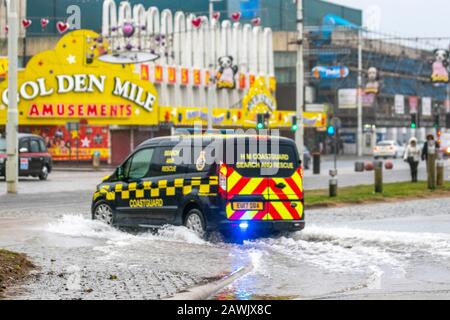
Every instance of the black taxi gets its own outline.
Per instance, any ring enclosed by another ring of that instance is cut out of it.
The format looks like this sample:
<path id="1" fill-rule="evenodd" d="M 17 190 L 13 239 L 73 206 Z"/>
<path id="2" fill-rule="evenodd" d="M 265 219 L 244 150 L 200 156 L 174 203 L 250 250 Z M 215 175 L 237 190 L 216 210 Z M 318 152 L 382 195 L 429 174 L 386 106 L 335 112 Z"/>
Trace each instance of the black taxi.
<path id="1" fill-rule="evenodd" d="M 244 233 L 255 232 L 295 231 L 304 229 L 303 171 L 296 146 L 292 140 L 280 137 L 235 135 L 193 135 L 191 136 L 176 136 L 150 139 L 139 146 L 114 173 L 98 185 L 92 201 L 92 218 L 117 227 L 132 227 L 151 228 L 166 225 L 183 225 L 204 237 L 207 231 L 216 231 Z"/>
<path id="2" fill-rule="evenodd" d="M 53 164 L 51 155 L 48 151 L 46 144 L 43 138 L 39 136 L 31 134 L 20 133 L 18 136 L 19 148 L 19 161 L 18 165 L 19 169 L 19 176 L 24 177 L 30 176 L 38 178 L 41 180 L 46 180 L 51 172 Z M 0 136 L 0 177 L 5 177 L 6 171 L 7 149 L 5 137 Z"/>

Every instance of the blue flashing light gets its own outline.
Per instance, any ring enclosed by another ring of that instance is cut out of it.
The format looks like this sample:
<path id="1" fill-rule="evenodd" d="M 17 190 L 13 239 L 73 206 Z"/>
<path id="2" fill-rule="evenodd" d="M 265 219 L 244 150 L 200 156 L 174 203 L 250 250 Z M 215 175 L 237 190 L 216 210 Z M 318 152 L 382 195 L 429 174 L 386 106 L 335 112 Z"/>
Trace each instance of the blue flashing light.
<path id="1" fill-rule="evenodd" d="M 243 231 L 247 230 L 249 226 L 248 222 L 242 222 L 239 224 L 239 228 Z"/>

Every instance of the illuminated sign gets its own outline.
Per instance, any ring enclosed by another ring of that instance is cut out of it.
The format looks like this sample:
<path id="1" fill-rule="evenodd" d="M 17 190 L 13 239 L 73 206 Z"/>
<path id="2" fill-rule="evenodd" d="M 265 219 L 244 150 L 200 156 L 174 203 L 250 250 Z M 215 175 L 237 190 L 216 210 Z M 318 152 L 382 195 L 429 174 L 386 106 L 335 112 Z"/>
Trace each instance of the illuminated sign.
<path id="1" fill-rule="evenodd" d="M 343 66 L 318 66 L 312 69 L 313 78 L 317 79 L 333 79 L 346 78 L 349 74 L 349 70 L 347 67 Z"/>
<path id="2" fill-rule="evenodd" d="M 97 59 L 101 53 L 98 49 L 93 52 L 94 58 L 87 61 L 86 57 L 87 39 L 99 38 L 99 35 L 91 31 L 82 30 L 73 32 L 61 38 L 53 51 L 45 51 L 34 56 L 29 62 L 25 70 L 19 72 L 18 98 L 19 120 L 20 125 L 62 125 L 69 121 L 77 121 L 85 119 L 92 125 L 156 125 L 158 121 L 158 94 L 153 85 L 147 80 L 148 74 L 146 67 L 141 67 L 141 76 L 135 75 L 133 65 L 115 65 L 102 62 Z M 6 80 L 0 84 L 0 124 L 6 123 L 6 117 L 8 101 L 8 85 Z"/>

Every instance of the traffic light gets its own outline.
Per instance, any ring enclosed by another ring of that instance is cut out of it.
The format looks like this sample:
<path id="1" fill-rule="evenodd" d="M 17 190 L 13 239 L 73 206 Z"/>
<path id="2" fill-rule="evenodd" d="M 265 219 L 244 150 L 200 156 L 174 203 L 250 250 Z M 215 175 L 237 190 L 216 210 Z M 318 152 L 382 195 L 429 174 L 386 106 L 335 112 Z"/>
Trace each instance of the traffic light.
<path id="1" fill-rule="evenodd" d="M 336 132 L 336 128 L 334 126 L 330 125 L 327 129 L 327 132 L 328 136 L 332 137 L 335 136 Z"/>
<path id="2" fill-rule="evenodd" d="M 450 114 L 446 114 L 446 128 L 449 129 L 450 129 Z"/>
<path id="3" fill-rule="evenodd" d="M 292 119 L 292 131 L 294 132 L 298 131 L 298 120 L 297 116 L 294 116 Z"/>
<path id="4" fill-rule="evenodd" d="M 265 128 L 265 115 L 263 114 L 258 114 L 257 117 L 257 126 L 256 126 L 258 130 L 266 129 Z"/>
<path id="5" fill-rule="evenodd" d="M 434 117 L 434 128 L 440 128 L 440 115 L 438 114 L 437 113 Z"/>
<path id="6" fill-rule="evenodd" d="M 416 129 L 417 127 L 417 114 L 411 114 L 411 119 L 410 128 L 412 129 Z"/>

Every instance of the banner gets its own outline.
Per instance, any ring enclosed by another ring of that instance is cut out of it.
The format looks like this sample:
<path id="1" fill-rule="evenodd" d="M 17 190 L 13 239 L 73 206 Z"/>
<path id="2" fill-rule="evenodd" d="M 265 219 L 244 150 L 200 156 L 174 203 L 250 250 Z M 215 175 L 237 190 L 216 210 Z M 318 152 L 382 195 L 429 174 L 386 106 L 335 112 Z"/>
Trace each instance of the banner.
<path id="1" fill-rule="evenodd" d="M 429 97 L 423 97 L 422 100 L 422 115 L 427 116 L 431 116 L 432 114 L 432 99 Z"/>
<path id="2" fill-rule="evenodd" d="M 312 74 L 315 79 L 334 79 L 345 78 L 349 75 L 349 71 L 348 67 L 342 66 L 318 66 L 312 69 Z"/>
<path id="3" fill-rule="evenodd" d="M 395 95 L 395 99 L 394 103 L 395 113 L 397 114 L 401 114 L 401 115 L 405 113 L 405 97 L 402 95 Z"/>
<path id="4" fill-rule="evenodd" d="M 412 96 L 408 97 L 409 104 L 410 114 L 417 114 L 418 112 L 419 98 L 416 96 Z"/>
<path id="5" fill-rule="evenodd" d="M 356 109 L 357 107 L 357 96 L 358 90 L 356 89 L 340 89 L 338 92 L 338 97 L 339 109 Z"/>
<path id="6" fill-rule="evenodd" d="M 97 126 L 81 125 L 74 130 L 70 130 L 65 126 L 34 126 L 26 127 L 26 131 L 43 137 L 46 145 L 54 161 L 91 161 L 94 153 L 99 152 L 101 161 L 107 161 L 109 156 L 109 150 L 108 146 L 109 136 L 109 130 L 107 126 Z"/>

